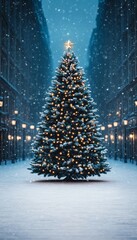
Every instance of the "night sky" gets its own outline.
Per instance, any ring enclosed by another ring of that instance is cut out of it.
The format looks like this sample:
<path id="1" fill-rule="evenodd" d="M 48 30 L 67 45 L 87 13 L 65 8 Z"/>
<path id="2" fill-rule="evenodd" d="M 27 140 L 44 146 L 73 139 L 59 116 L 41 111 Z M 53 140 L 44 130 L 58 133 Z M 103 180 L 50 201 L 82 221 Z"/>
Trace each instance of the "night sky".
<path id="1" fill-rule="evenodd" d="M 64 51 L 64 42 L 67 40 L 71 40 L 74 44 L 74 51 L 79 59 L 81 68 L 87 66 L 87 50 L 92 31 L 96 25 L 96 21 L 95 21 L 97 13 L 98 0 L 42 0 L 43 4 L 44 13 L 47 20 L 50 37 L 51 47 L 53 60 L 54 68 L 58 66 L 58 62 L 62 56 Z"/>

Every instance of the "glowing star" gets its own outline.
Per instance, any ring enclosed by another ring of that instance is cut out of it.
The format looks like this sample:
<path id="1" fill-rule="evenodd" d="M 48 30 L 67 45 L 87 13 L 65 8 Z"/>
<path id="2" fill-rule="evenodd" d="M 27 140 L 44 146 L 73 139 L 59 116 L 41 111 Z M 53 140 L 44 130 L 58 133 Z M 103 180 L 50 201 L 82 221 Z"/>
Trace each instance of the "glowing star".
<path id="1" fill-rule="evenodd" d="M 68 50 L 72 49 L 74 44 L 69 40 L 67 42 L 66 41 L 64 45 L 66 49 L 67 50 Z"/>

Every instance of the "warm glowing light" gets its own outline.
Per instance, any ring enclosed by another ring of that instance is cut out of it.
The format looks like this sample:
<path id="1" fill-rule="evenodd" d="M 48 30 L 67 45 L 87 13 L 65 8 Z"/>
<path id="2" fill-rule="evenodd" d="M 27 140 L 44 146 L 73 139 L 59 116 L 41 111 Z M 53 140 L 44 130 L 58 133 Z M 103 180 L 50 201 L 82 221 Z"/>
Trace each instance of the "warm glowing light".
<path id="1" fill-rule="evenodd" d="M 26 124 L 22 124 L 22 128 L 24 128 L 25 129 L 27 125 Z"/>
<path id="2" fill-rule="evenodd" d="M 104 131 L 105 129 L 105 127 L 103 126 L 101 126 L 101 130 Z"/>
<path id="3" fill-rule="evenodd" d="M 31 136 L 27 135 L 29 136 L 26 136 L 26 140 L 29 141 L 31 140 Z"/>
<path id="4" fill-rule="evenodd" d="M 69 40 L 68 41 L 64 43 L 65 49 L 67 50 L 72 49 L 74 44 Z"/>
<path id="5" fill-rule="evenodd" d="M 131 133 L 129 136 L 130 139 L 134 139 L 134 133 Z"/>
<path id="6" fill-rule="evenodd" d="M 118 126 L 118 122 L 114 122 L 113 124 L 115 128 L 116 127 Z"/>
<path id="7" fill-rule="evenodd" d="M 110 137 L 111 140 L 114 140 L 114 135 L 111 134 Z"/>
<path id="8" fill-rule="evenodd" d="M 108 128 L 112 128 L 112 124 L 108 124 Z"/>
<path id="9" fill-rule="evenodd" d="M 21 136 L 17 136 L 17 141 L 21 140 Z"/>
<path id="10" fill-rule="evenodd" d="M 0 97 L 0 107 L 3 107 L 3 99 L 4 98 Z"/>
<path id="11" fill-rule="evenodd" d="M 16 120 L 12 120 L 11 123 L 14 127 L 16 124 Z"/>
<path id="12" fill-rule="evenodd" d="M 128 125 L 128 120 L 124 119 L 126 120 L 123 120 L 123 122 L 125 126 Z"/>
<path id="13" fill-rule="evenodd" d="M 12 135 L 8 135 L 8 140 L 13 140 L 13 136 Z"/>
<path id="14" fill-rule="evenodd" d="M 18 110 L 15 110 L 14 113 L 15 114 L 17 115 L 18 114 Z"/>
<path id="15" fill-rule="evenodd" d="M 136 98 L 134 102 L 136 107 L 137 107 L 137 100 Z"/>
<path id="16" fill-rule="evenodd" d="M 30 129 L 34 130 L 35 128 L 35 126 L 34 125 L 30 125 Z"/>
<path id="17" fill-rule="evenodd" d="M 118 139 L 121 140 L 124 138 L 120 135 L 118 135 Z"/>

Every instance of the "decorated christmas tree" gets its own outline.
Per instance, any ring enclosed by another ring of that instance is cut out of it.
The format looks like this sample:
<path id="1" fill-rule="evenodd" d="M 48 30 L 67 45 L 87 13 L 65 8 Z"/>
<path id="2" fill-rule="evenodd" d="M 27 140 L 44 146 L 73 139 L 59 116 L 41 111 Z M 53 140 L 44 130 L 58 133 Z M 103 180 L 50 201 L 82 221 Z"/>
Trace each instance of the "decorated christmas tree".
<path id="1" fill-rule="evenodd" d="M 105 156 L 106 151 L 102 144 L 102 136 L 100 132 L 100 127 L 98 120 L 97 110 L 95 108 L 96 105 L 91 97 L 90 87 L 87 80 L 84 77 L 84 73 L 82 68 L 78 67 L 78 61 L 71 49 L 73 45 L 70 41 L 65 42 L 66 51 L 56 72 L 56 76 L 52 81 L 52 85 L 49 89 L 45 101 L 45 105 L 41 114 L 41 121 L 39 124 L 39 130 L 33 145 L 34 157 L 31 163 L 31 168 L 32 173 L 42 174 L 45 176 L 52 176 L 68 180 L 77 179 L 81 179 L 96 175 L 100 176 L 103 173 L 107 173 L 110 169 Z"/>

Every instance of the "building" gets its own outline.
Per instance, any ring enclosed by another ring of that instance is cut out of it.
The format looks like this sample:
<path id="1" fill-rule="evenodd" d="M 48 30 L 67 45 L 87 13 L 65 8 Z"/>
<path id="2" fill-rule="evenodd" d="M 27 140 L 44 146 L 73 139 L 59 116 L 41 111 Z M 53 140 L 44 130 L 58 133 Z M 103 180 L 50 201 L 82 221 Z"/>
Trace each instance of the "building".
<path id="1" fill-rule="evenodd" d="M 49 45 L 50 45 L 48 30 L 46 20 L 43 13 L 41 1 L 33 0 L 28 1 L 26 0 L 0 0 L 0 164 L 3 160 L 5 162 L 11 159 L 13 163 L 19 158 L 25 158 L 27 147 L 27 140 L 29 141 L 34 133 L 34 129 L 39 119 L 39 111 L 41 111 L 44 100 L 45 92 L 50 82 L 52 66 L 51 65 L 51 53 Z"/>
<path id="2" fill-rule="evenodd" d="M 96 22 L 96 27 L 93 32 L 90 40 L 88 52 L 89 62 L 88 70 L 87 70 L 91 85 L 94 97 L 98 105 L 100 115 L 100 119 L 104 128 L 105 140 L 108 145 L 109 153 L 110 156 L 114 156 L 115 159 L 119 158 L 124 159 L 125 163 L 129 160 L 137 163 L 137 1 L 117 0 L 105 0 L 99 2 L 99 7 Z"/>

